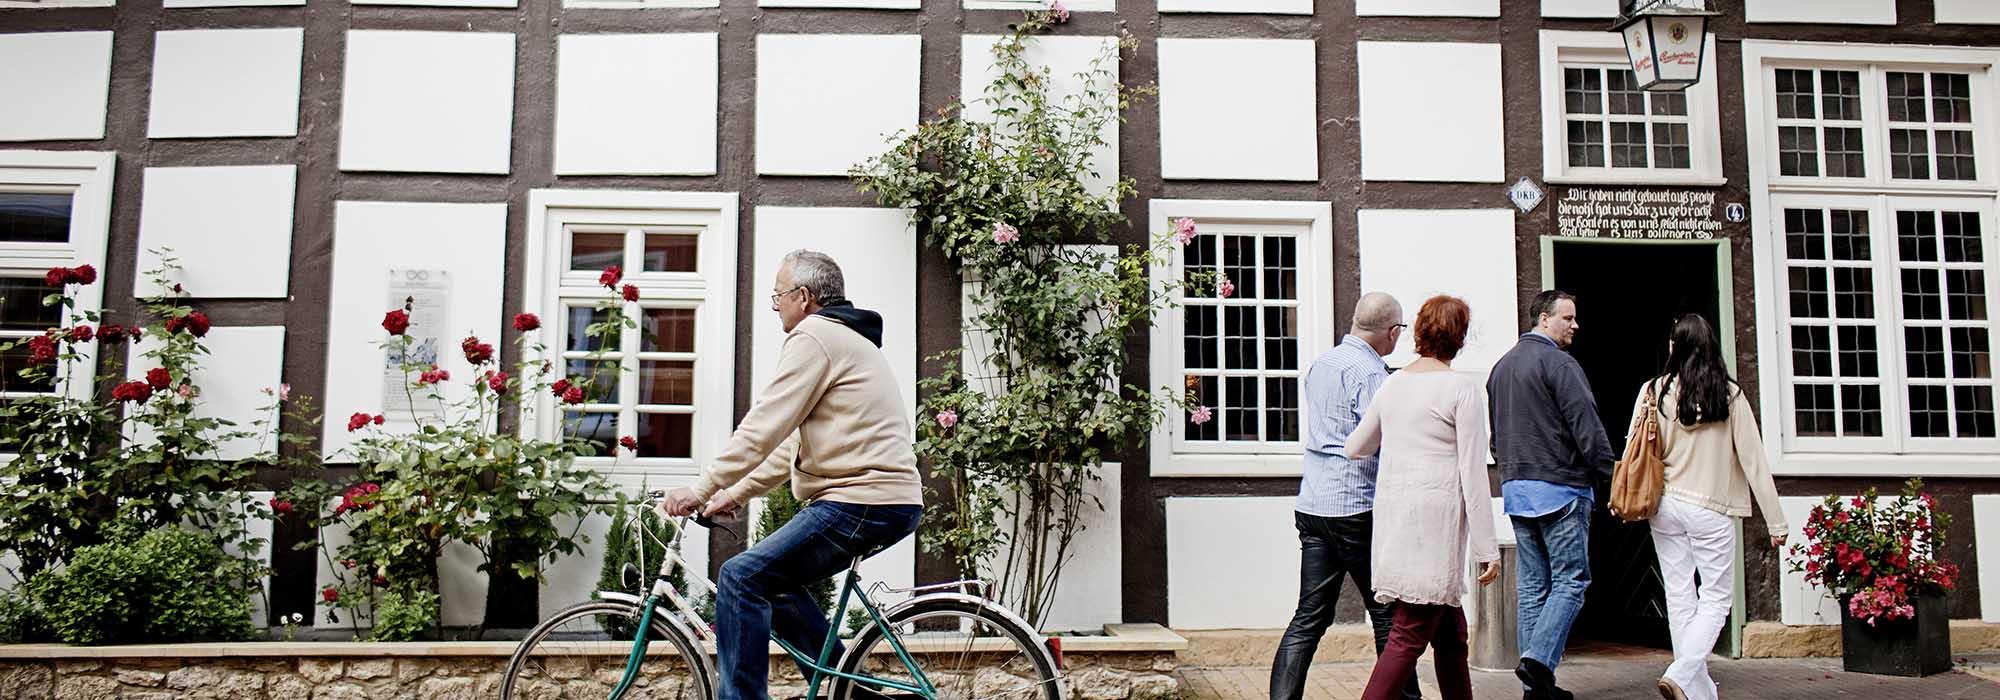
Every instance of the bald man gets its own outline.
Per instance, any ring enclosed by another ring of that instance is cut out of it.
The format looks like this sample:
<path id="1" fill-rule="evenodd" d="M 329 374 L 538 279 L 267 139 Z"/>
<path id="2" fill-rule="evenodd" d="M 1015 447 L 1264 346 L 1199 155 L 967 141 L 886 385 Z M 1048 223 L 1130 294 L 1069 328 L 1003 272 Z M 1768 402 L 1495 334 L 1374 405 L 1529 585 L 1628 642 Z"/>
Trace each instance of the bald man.
<path id="1" fill-rule="evenodd" d="M 1378 458 L 1351 460 L 1344 456 L 1345 443 L 1388 373 L 1383 356 L 1392 352 L 1405 326 L 1401 305 L 1390 295 L 1377 292 L 1365 294 L 1356 305 L 1350 331 L 1339 345 L 1315 359 L 1305 374 L 1305 455 L 1302 481 L 1295 507 L 1295 521 L 1302 547 L 1299 599 L 1295 613 L 1278 647 L 1270 681 L 1270 700 L 1301 700 L 1309 668 L 1323 633 L 1332 622 L 1343 576 L 1352 578 L 1371 620 L 1378 655 L 1386 644 L 1393 612 L 1388 605 L 1374 601 L 1370 575 L 1370 546 Z M 1421 698 L 1414 675 L 1403 690 L 1405 699 Z"/>

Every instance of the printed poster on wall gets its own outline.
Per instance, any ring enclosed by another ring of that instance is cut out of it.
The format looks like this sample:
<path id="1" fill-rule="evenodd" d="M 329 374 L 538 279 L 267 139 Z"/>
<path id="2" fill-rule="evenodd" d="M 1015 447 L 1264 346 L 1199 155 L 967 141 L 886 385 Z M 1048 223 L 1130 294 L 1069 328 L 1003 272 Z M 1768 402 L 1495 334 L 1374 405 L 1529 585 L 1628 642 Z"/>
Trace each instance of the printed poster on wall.
<path id="1" fill-rule="evenodd" d="M 414 386 L 414 377 L 403 370 L 405 363 L 423 368 L 439 364 L 449 327 L 450 277 L 447 269 L 398 269 L 388 270 L 388 308 L 406 310 L 410 316 L 407 351 L 397 347 L 385 348 L 382 380 L 383 386 L 383 414 L 391 421 L 427 421 L 442 420 L 444 413 L 443 401 L 434 396 L 433 388 Z"/>

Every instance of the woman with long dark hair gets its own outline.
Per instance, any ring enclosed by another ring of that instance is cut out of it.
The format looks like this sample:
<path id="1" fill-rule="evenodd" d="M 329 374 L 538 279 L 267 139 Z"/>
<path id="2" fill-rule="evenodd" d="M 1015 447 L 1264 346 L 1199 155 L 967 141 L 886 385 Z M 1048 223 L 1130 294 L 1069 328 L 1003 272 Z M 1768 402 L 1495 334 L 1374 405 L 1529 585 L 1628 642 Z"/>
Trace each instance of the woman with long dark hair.
<path id="1" fill-rule="evenodd" d="M 1662 573 L 1675 660 L 1656 685 L 1667 700 L 1715 700 L 1718 688 L 1708 672 L 1707 657 L 1729 615 L 1734 594 L 1732 573 L 1734 518 L 1751 516 L 1753 495 L 1775 549 L 1781 548 L 1787 529 L 1757 426 L 1746 397 L 1723 363 L 1720 340 L 1714 327 L 1699 314 L 1684 314 L 1673 322 L 1665 371 L 1642 387 L 1633 410 L 1635 431 L 1648 411 L 1657 413 L 1665 459 L 1665 490 L 1658 512 L 1651 520 L 1651 532 Z"/>

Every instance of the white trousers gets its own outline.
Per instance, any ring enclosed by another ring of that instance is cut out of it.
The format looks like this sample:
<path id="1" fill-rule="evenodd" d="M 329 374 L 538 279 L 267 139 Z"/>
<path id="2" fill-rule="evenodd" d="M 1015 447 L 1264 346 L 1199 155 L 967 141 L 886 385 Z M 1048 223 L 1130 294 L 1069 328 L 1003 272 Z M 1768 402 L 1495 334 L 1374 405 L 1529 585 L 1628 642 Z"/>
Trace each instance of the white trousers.
<path id="1" fill-rule="evenodd" d="M 1709 673 L 1707 658 L 1731 612 L 1733 596 L 1734 531 L 1732 517 L 1664 495 L 1658 512 L 1651 520 L 1651 533 L 1662 574 L 1675 660 L 1663 675 L 1678 684 L 1691 700 L 1715 700 L 1718 696 L 1716 685 Z"/>

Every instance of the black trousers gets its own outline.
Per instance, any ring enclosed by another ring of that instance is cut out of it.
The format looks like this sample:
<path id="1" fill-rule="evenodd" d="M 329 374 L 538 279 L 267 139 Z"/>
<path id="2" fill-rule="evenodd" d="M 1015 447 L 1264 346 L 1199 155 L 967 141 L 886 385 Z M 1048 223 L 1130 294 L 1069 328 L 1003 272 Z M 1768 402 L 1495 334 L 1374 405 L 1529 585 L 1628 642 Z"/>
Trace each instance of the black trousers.
<path id="1" fill-rule="evenodd" d="M 1394 617 L 1390 605 L 1373 600 L 1370 572 L 1370 550 L 1372 534 L 1372 513 L 1330 518 L 1294 512 L 1301 543 L 1300 591 L 1296 612 L 1278 646 L 1270 680 L 1270 700 L 1302 700 L 1308 672 L 1322 636 L 1333 621 L 1343 576 L 1352 578 L 1363 599 L 1373 631 L 1375 647 L 1379 655 L 1386 646 Z M 1414 673 L 1403 689 L 1402 697 L 1413 700 L 1421 697 Z"/>

